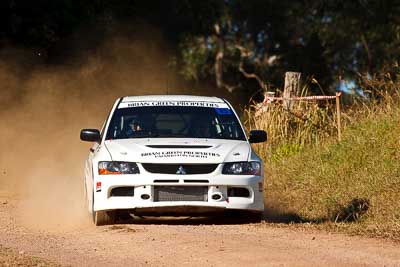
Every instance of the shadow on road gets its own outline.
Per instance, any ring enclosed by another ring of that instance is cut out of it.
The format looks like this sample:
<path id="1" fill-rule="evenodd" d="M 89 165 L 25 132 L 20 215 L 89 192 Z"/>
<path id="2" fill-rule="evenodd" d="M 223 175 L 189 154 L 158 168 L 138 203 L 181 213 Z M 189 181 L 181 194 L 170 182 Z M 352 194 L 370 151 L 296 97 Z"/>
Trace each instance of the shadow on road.
<path id="1" fill-rule="evenodd" d="M 329 220 L 326 218 L 309 219 L 301 216 L 296 213 L 292 212 L 279 212 L 267 211 L 264 216 L 264 221 L 268 223 L 273 223 L 292 224 L 313 223 L 323 223 Z"/>
<path id="2" fill-rule="evenodd" d="M 301 216 L 295 213 L 278 211 L 276 210 L 268 209 L 260 216 L 254 216 L 250 213 L 240 212 L 233 212 L 216 215 L 212 215 L 200 217 L 190 216 L 176 216 L 178 217 L 171 216 L 134 216 L 126 214 L 119 214 L 117 221 L 117 224 L 148 225 L 150 224 L 161 225 L 239 225 L 244 224 L 265 222 L 268 223 L 296 224 L 309 223 L 322 223 L 327 221 L 327 218 L 321 218 L 313 220 L 301 217 Z"/>

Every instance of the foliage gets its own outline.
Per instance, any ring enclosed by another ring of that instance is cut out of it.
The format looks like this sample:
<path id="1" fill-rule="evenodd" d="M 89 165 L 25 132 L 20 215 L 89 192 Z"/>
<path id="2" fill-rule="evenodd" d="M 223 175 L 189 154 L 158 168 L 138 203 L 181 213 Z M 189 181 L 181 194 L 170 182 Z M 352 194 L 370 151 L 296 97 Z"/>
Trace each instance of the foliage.
<path id="1" fill-rule="evenodd" d="M 207 77 L 211 74 L 212 71 L 209 65 L 208 61 L 212 60 L 210 57 L 211 49 L 207 48 L 207 40 L 201 37 L 195 38 L 188 37 L 181 45 L 181 60 L 186 63 L 185 68 L 181 68 L 181 73 L 185 79 L 190 80 L 198 81 Z"/>
<path id="2" fill-rule="evenodd" d="M 321 1 L 258 0 L 250 1 L 239 0 L 225 1 L 221 0 L 193 1 L 186 0 L 154 1 L 120 0 L 116 1 L 96 0 L 92 1 L 52 0 L 29 1 L 25 0 L 5 0 L 0 2 L 0 50 L 8 44 L 30 49 L 33 55 L 40 58 L 41 63 L 65 63 L 75 51 L 83 54 L 94 49 L 112 32 L 122 32 L 133 37 L 138 37 L 137 32 L 149 26 L 159 29 L 171 47 L 171 60 L 185 79 L 209 86 L 213 80 L 215 85 L 224 84 L 231 90 L 240 90 L 250 97 L 261 88 L 273 90 L 282 86 L 284 71 L 298 71 L 303 73 L 303 77 L 315 77 L 321 84 L 323 88 L 334 90 L 334 81 L 341 79 L 354 79 L 358 73 L 374 75 L 382 70 L 387 65 L 391 65 L 399 60 L 400 50 L 400 1 L 391 0 Z M 320 87 L 311 84 L 309 90 L 315 94 L 320 94 Z M 220 72 L 216 70 L 217 57 L 220 52 L 222 66 Z M 245 73 L 257 75 L 259 79 L 266 82 L 266 86 L 261 85 L 253 76 L 246 76 Z M 218 83 L 217 72 L 222 75 L 223 83 Z"/>
<path id="3" fill-rule="evenodd" d="M 36 1 L 22 0 L 5 0 L 0 2 L 0 45 L 8 44 L 29 49 L 35 54 L 40 53 L 45 63 L 57 61 L 63 63 L 67 60 L 71 50 L 78 52 L 83 48 L 91 50 L 102 44 L 108 33 L 122 33 L 131 37 L 138 37 L 137 32 L 142 32 L 149 27 L 157 28 L 163 33 L 166 40 L 170 42 L 173 47 L 178 48 L 180 38 L 188 34 L 196 36 L 206 34 L 219 15 L 223 1 L 191 1 L 187 0 L 181 1 L 176 0 L 168 1 L 146 1 L 124 0 L 113 1 L 101 0 L 83 0 L 79 1 L 65 0 L 40 0 Z"/>
<path id="4" fill-rule="evenodd" d="M 399 17 L 400 3 L 396 1 L 268 1 L 261 0 L 251 1 L 235 0 L 226 2 L 223 14 L 217 22 L 222 32 L 224 59 L 224 75 L 227 82 L 249 92 L 249 96 L 260 88 L 260 85 L 247 78 L 240 72 L 238 65 L 242 62 L 247 72 L 256 74 L 264 80 L 273 89 L 282 86 L 282 80 L 285 71 L 295 71 L 302 72 L 304 77 L 314 77 L 321 83 L 322 87 L 334 91 L 334 81 L 340 79 L 354 79 L 357 73 L 366 73 L 373 74 L 381 71 L 386 64 L 393 64 L 399 60 Z M 214 49 L 219 43 L 214 31 L 210 29 L 207 37 L 213 49 L 209 51 L 215 56 L 218 50 Z M 315 94 L 320 94 L 320 87 L 312 84 L 309 89 Z M 183 59 L 183 68 L 189 67 L 194 63 Z M 239 49 L 247 51 L 245 57 L 238 56 Z M 208 79 L 215 78 L 211 72 Z M 212 64 L 208 61 L 201 61 L 205 64 Z"/>

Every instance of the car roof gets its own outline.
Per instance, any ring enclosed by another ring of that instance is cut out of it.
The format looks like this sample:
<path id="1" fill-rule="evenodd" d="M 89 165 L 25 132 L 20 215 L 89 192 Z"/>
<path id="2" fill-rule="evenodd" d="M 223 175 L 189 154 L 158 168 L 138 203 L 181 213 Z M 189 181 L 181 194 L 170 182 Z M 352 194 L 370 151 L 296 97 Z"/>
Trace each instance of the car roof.
<path id="1" fill-rule="evenodd" d="M 187 95 L 143 95 L 141 96 L 129 96 L 123 97 L 122 102 L 144 101 L 188 101 L 207 102 L 220 103 L 224 103 L 224 100 L 218 97 L 201 96 Z"/>

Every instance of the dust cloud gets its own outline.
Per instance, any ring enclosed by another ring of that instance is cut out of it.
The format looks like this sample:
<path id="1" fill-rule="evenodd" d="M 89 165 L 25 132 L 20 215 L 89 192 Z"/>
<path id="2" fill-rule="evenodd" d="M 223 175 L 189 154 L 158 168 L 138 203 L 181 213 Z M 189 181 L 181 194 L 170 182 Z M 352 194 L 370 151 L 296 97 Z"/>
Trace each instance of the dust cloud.
<path id="1" fill-rule="evenodd" d="M 160 35 L 152 34 L 150 38 L 131 39 L 120 37 L 112 37 L 89 55 L 84 55 L 80 62 L 67 66 L 53 65 L 31 69 L 18 60 L 12 61 L 13 55 L 24 53 L 15 49 L 3 50 L 0 56 L 0 144 L 1 148 L 0 159 L 0 196 L 5 196 L 16 200 L 15 217 L 27 226 L 42 230 L 70 229 L 88 224 L 88 215 L 83 203 L 83 165 L 91 144 L 81 142 L 79 138 L 80 128 L 100 128 L 113 103 L 118 97 L 126 95 L 157 94 L 173 93 L 191 93 L 183 90 L 178 90 L 180 84 L 176 77 L 168 71 L 168 48 L 164 43 Z"/>

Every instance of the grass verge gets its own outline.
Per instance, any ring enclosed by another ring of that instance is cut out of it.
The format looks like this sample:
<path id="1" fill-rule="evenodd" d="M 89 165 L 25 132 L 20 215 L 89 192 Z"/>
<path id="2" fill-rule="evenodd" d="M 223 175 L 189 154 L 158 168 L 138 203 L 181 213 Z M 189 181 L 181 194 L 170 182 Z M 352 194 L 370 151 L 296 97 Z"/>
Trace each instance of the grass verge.
<path id="1" fill-rule="evenodd" d="M 317 146 L 306 146 L 292 154 L 277 158 L 270 156 L 266 161 L 266 203 L 269 208 L 278 213 L 290 215 L 288 219 L 297 222 L 311 222 L 318 223 L 323 229 L 344 231 L 349 233 L 364 234 L 372 236 L 389 238 L 400 241 L 400 126 L 400 109 L 396 108 L 386 112 L 374 113 L 345 128 L 342 142 L 326 142 Z"/>

